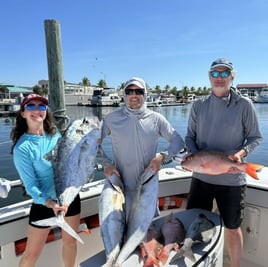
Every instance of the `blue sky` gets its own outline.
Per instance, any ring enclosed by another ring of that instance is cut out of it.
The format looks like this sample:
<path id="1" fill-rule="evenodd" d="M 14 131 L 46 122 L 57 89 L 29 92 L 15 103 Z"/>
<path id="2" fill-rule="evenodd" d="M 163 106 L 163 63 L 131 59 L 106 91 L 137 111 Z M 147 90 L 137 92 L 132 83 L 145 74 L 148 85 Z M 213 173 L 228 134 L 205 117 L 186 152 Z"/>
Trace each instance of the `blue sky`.
<path id="1" fill-rule="evenodd" d="M 224 57 L 231 59 L 237 72 L 237 76 L 234 83 L 268 83 L 268 0 L 227 0 L 223 1 L 205 0 L 71 0 L 1 0 L 0 31 L 1 35 L 0 48 L 0 83 L 7 83 L 16 85 L 35 86 L 40 79 L 48 79 L 44 25 L 45 19 L 54 19 L 60 22 L 61 30 L 63 65 L 64 80 L 69 82 L 80 83 L 85 76 L 95 85 L 100 79 L 105 79 L 108 85 L 115 88 L 132 76 L 143 77 L 151 87 L 168 85 L 180 88 L 184 86 L 192 87 L 209 86 L 209 82 L 207 72 L 212 61 L 217 58 Z"/>

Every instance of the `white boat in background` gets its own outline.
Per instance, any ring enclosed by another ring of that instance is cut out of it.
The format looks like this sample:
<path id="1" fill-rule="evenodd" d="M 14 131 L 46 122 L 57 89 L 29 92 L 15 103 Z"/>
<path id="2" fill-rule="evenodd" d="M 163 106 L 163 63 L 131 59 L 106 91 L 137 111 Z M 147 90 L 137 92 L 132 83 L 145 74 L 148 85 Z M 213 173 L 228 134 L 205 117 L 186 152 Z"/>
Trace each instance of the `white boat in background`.
<path id="1" fill-rule="evenodd" d="M 245 219 L 242 226 L 244 237 L 244 250 L 241 267 L 262 267 L 267 266 L 268 256 L 266 252 L 268 235 L 267 231 L 268 213 L 268 168 L 264 167 L 259 173 L 259 180 L 255 180 L 248 176 L 248 187 L 246 199 Z M 104 248 L 100 234 L 99 228 L 98 211 L 98 202 L 104 183 L 104 179 L 86 184 L 80 192 L 82 202 L 81 225 L 86 226 L 91 232 L 88 234 L 82 230 L 79 234 L 85 244 L 78 244 L 78 262 L 80 267 L 100 267 L 105 261 Z M 13 266 L 17 266 L 25 247 L 27 234 L 28 216 L 31 200 L 18 203 L 0 209 L 0 267 Z M 160 170 L 159 199 L 159 204 L 161 212 L 160 217 L 156 218 L 157 223 L 161 223 L 162 218 L 172 211 L 182 220 L 186 227 L 189 223 L 200 210 L 185 211 L 185 207 L 191 179 L 191 172 L 187 172 L 176 167 L 174 168 L 164 168 Z M 228 259 L 223 249 L 224 241 L 223 226 L 220 218 L 217 214 L 216 206 L 213 213 L 201 210 L 201 211 L 206 213 L 216 223 L 217 229 L 217 233 L 211 242 L 207 244 L 195 244 L 193 248 L 197 261 L 196 263 L 190 262 L 183 257 L 180 260 L 180 265 L 170 265 L 166 264 L 165 266 L 198 266 L 215 267 L 228 266 Z M 61 254 L 62 243 L 60 239 L 60 230 L 57 227 L 50 232 L 48 240 L 36 266 L 41 267 L 53 266 L 62 267 Z M 126 262 L 123 267 L 133 267 L 144 266 L 138 258 L 137 251 L 135 251 Z"/>
<path id="2" fill-rule="evenodd" d="M 189 94 L 187 96 L 187 102 L 190 103 L 194 102 L 196 99 L 196 95 L 193 93 Z"/>
<path id="3" fill-rule="evenodd" d="M 122 99 L 121 98 L 113 89 L 100 89 L 98 90 L 94 90 L 93 95 L 91 101 L 91 106 L 119 106 Z"/>
<path id="4" fill-rule="evenodd" d="M 161 96 L 158 94 L 150 94 L 149 96 L 148 94 L 146 101 L 147 107 L 158 107 L 162 106 Z"/>
<path id="5" fill-rule="evenodd" d="M 254 99 L 254 102 L 259 103 L 268 103 L 268 88 L 264 88 L 258 92 Z"/>

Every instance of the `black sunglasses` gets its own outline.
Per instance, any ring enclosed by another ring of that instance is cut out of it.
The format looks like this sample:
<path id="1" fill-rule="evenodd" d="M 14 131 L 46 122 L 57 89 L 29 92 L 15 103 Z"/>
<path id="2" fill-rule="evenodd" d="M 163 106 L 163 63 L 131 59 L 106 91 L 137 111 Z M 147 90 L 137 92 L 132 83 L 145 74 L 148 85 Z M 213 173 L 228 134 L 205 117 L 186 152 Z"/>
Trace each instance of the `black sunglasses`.
<path id="1" fill-rule="evenodd" d="M 132 94 L 140 95 L 144 95 L 144 89 L 125 89 L 125 94 L 128 95 L 134 95 Z"/>

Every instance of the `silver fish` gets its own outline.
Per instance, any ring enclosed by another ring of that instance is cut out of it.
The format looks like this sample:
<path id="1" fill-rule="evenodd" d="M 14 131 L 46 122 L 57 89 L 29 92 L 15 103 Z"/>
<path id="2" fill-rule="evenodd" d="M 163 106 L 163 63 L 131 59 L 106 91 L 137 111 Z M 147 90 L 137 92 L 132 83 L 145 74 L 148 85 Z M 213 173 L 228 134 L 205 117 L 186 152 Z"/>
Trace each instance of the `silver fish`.
<path id="1" fill-rule="evenodd" d="M 103 266 L 108 267 L 112 267 L 120 251 L 122 245 L 124 232 L 125 222 L 125 211 L 124 206 L 125 200 L 123 190 L 123 185 L 121 180 L 116 174 L 112 174 L 110 178 L 106 180 L 99 201 L 99 214 L 100 228 L 101 234 L 105 249 L 106 255 L 106 262 Z"/>
<path id="2" fill-rule="evenodd" d="M 95 165 L 95 159 L 98 146 L 97 142 L 100 137 L 100 122 L 96 119 L 85 118 L 82 120 L 75 120 L 68 128 L 65 132 L 55 148 L 44 157 L 52 163 L 55 179 L 55 186 L 59 204 L 69 206 L 77 195 L 84 184 L 88 182 L 93 173 Z M 82 243 L 83 242 L 77 233 L 65 222 L 63 213 L 61 213 L 56 217 L 55 217 L 34 222 L 34 224 L 42 226 L 58 226 L 60 227 Z"/>
<path id="3" fill-rule="evenodd" d="M 202 213 L 200 213 L 198 217 L 191 223 L 186 233 L 186 236 L 183 245 L 180 249 L 174 256 L 171 260 L 172 261 L 169 262 L 174 263 L 179 257 L 184 256 L 190 259 L 191 261 L 196 262 L 196 259 L 193 253 L 192 248 L 193 244 L 196 242 L 209 242 L 215 234 L 216 232 L 216 227 L 214 223 L 210 220 L 207 217 L 207 216 Z"/>
<path id="4" fill-rule="evenodd" d="M 122 266 L 123 262 L 127 260 L 130 255 L 140 244 L 145 238 L 147 232 L 152 221 L 156 214 L 156 210 L 158 198 L 158 175 L 153 173 L 152 168 L 142 174 L 139 180 L 136 190 L 136 194 L 134 198 L 129 217 L 127 224 L 127 231 L 125 237 L 125 241 L 116 261 L 115 266 Z"/>

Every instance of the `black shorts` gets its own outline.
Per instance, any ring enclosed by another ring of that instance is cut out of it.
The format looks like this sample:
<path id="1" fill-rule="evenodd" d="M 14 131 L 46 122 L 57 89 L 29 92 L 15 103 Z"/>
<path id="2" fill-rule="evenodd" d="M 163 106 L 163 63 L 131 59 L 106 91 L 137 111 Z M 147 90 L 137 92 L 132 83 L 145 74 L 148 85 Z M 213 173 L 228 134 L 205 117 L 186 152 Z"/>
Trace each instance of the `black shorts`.
<path id="1" fill-rule="evenodd" d="M 54 217 L 55 215 L 52 209 L 40 204 L 37 204 L 33 203 L 30 210 L 29 219 L 29 224 L 34 227 L 39 228 L 50 228 L 48 227 L 42 226 L 38 226 L 32 223 L 32 222 L 49 218 Z M 65 217 L 73 216 L 81 213 L 81 203 L 79 193 L 74 200 L 70 205 L 66 214 Z"/>
<path id="2" fill-rule="evenodd" d="M 199 208 L 211 211 L 213 207 L 213 200 L 215 199 L 221 216 L 223 220 L 225 227 L 231 229 L 235 229 L 239 228 L 241 224 L 244 217 L 245 201 L 245 195 L 246 185 L 238 186 L 234 186 L 216 185 L 207 183 L 195 178 L 192 178 L 191 186 L 187 205 L 187 209 L 194 208 Z"/>

